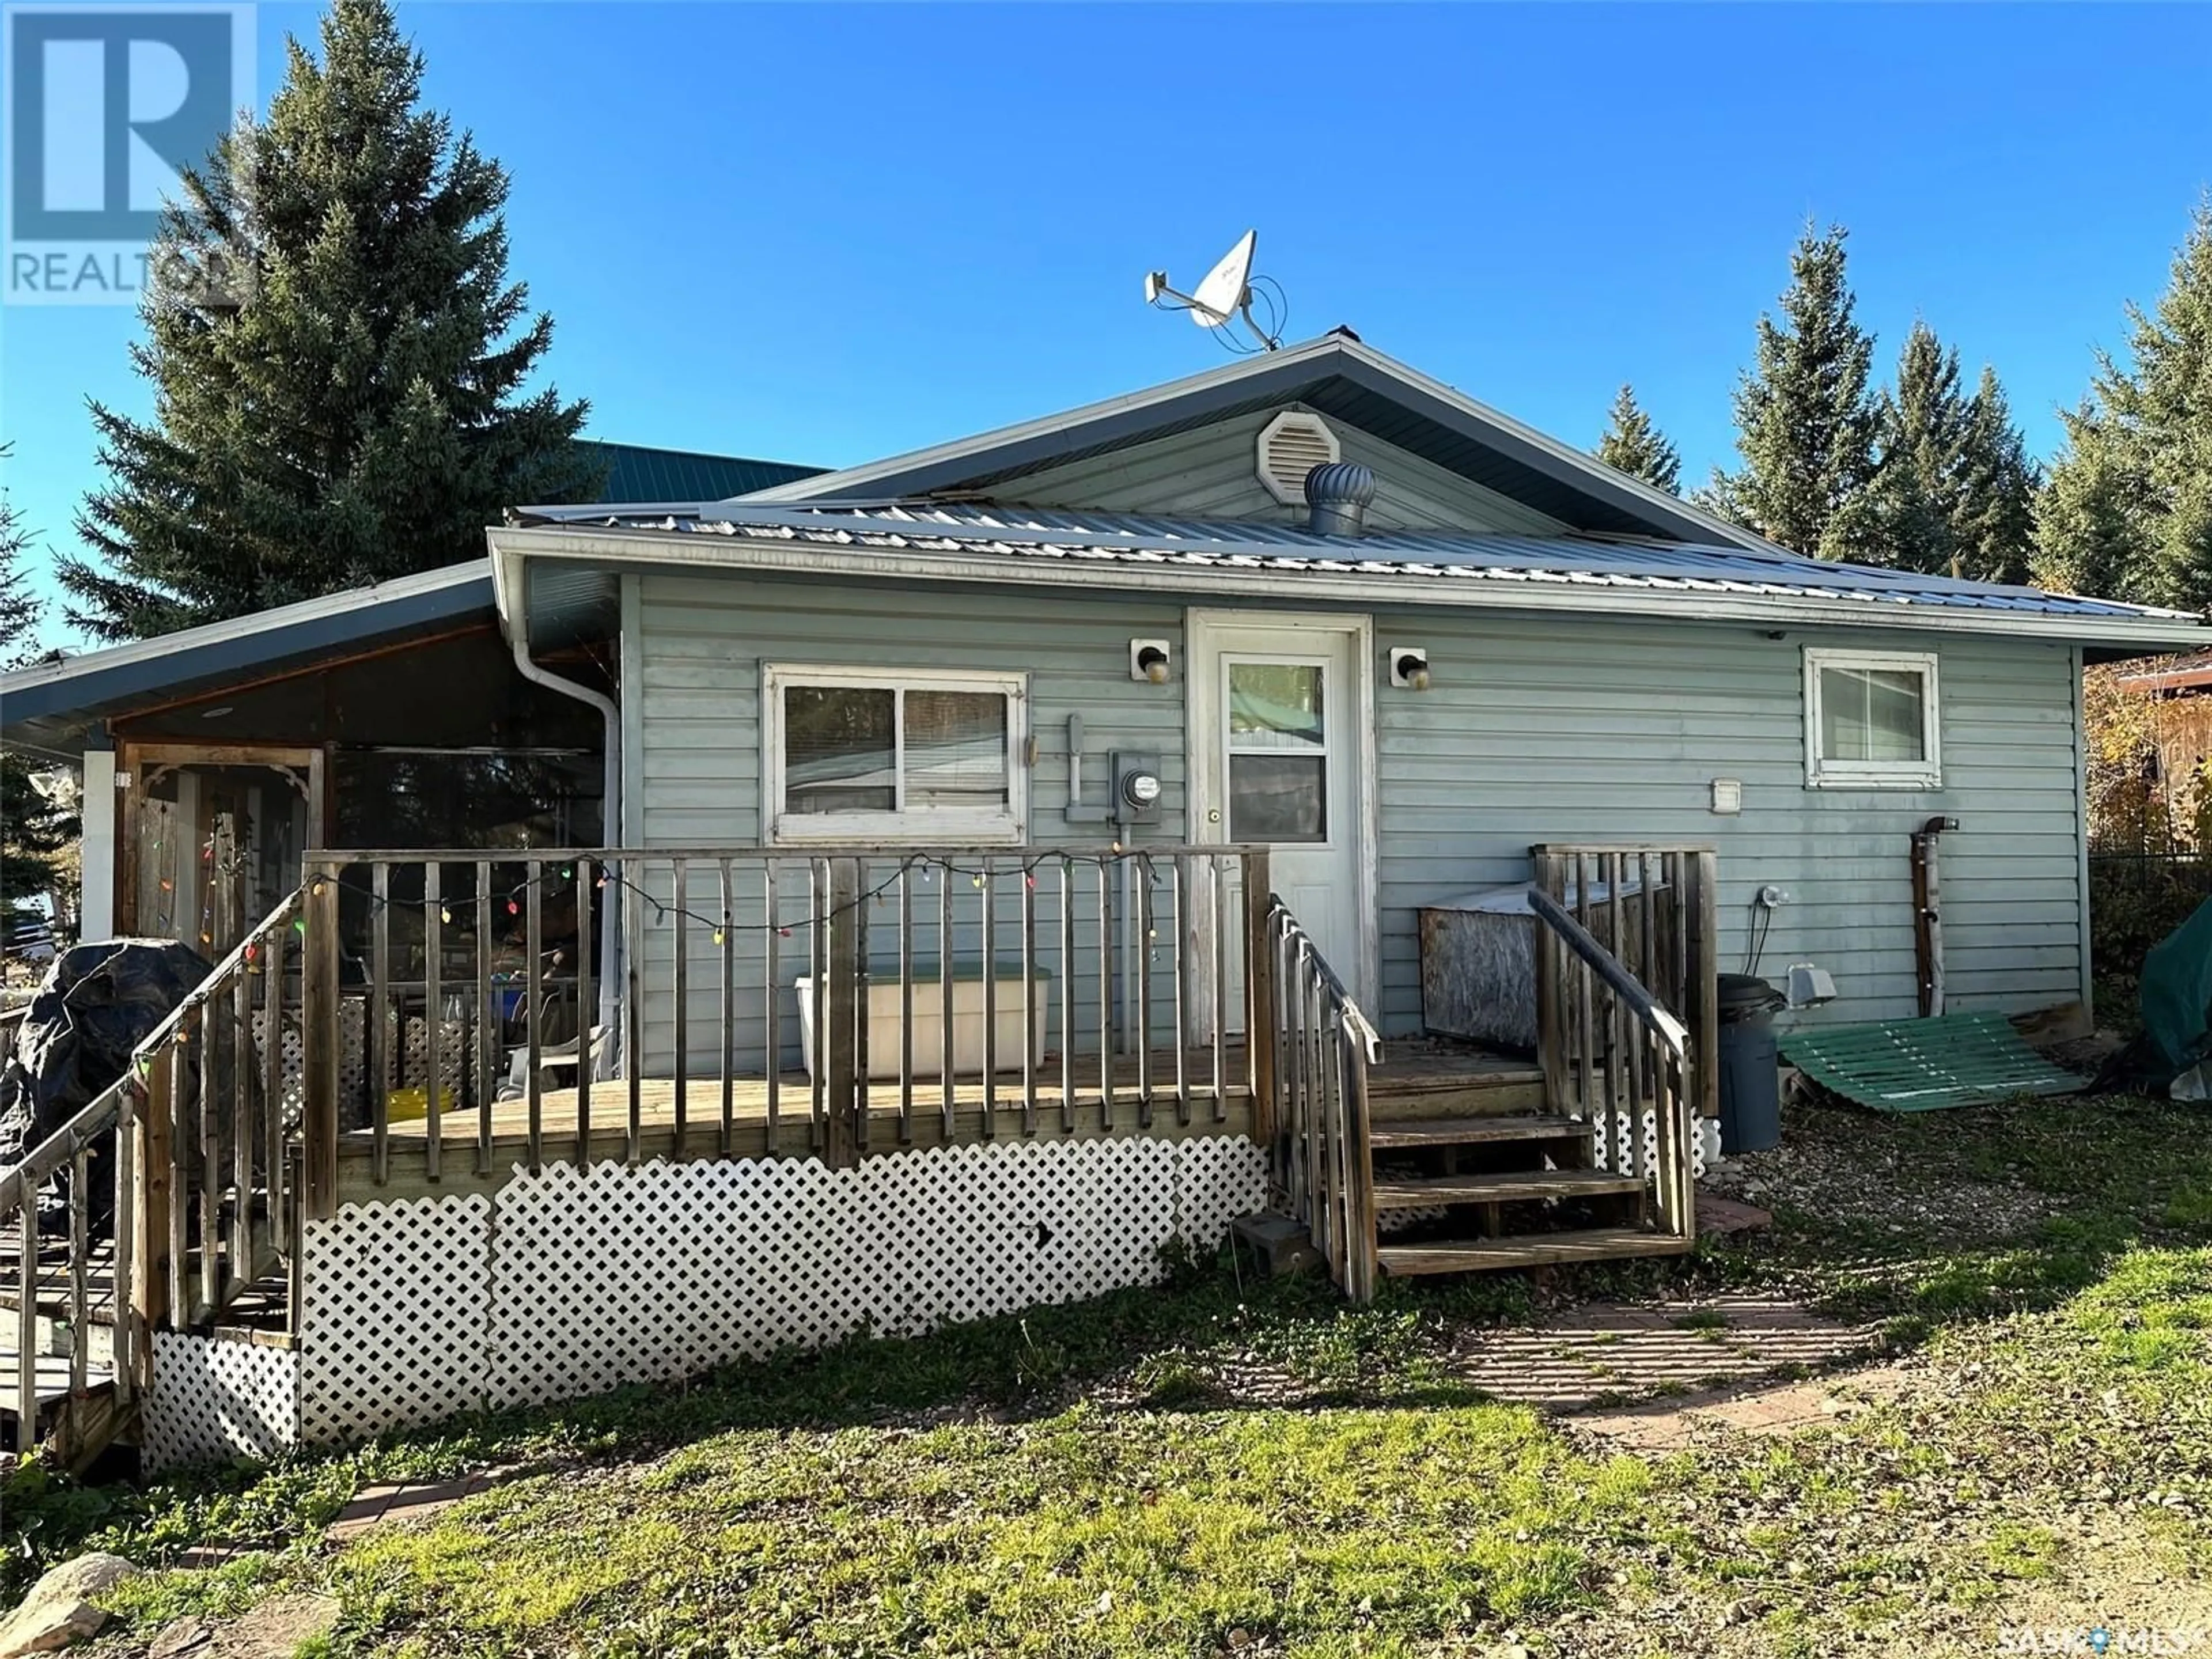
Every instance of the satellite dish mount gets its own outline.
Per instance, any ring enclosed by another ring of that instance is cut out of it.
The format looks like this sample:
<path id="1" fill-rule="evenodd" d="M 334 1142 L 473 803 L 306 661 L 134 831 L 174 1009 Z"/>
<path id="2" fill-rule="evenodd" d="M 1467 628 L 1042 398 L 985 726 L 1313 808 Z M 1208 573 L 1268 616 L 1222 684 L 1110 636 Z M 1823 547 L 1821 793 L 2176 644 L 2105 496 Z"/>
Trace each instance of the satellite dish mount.
<path id="1" fill-rule="evenodd" d="M 1266 276 L 1255 278 L 1251 273 L 1256 243 L 1256 231 L 1248 231 L 1214 266 L 1190 295 L 1172 289 L 1164 270 L 1147 273 L 1145 284 L 1146 302 L 1156 309 L 1186 312 L 1196 325 L 1209 331 L 1229 349 L 1241 356 L 1279 349 L 1287 309 L 1279 284 Z M 1255 293 L 1267 314 L 1266 325 L 1253 314 Z"/>

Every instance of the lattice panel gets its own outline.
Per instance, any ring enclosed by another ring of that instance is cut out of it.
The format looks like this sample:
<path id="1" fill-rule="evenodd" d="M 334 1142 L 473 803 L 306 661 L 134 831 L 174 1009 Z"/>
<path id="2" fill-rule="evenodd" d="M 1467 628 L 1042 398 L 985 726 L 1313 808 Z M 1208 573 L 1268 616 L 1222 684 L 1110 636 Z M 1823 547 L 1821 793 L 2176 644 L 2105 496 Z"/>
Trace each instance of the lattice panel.
<path id="1" fill-rule="evenodd" d="M 331 1220 L 307 1223 L 303 1237 L 303 1302 L 301 1318 L 301 1430 L 309 1443 L 349 1440 L 405 1425 L 430 1423 L 481 1405 L 484 1394 L 491 1288 L 491 1200 L 479 1194 L 343 1206 Z M 580 1242 L 568 1238 L 532 1264 L 525 1285 L 562 1269 L 589 1271 Z"/>
<path id="2" fill-rule="evenodd" d="M 549 1401 L 599 1391 L 628 1381 L 668 1380 L 785 1346 L 820 1346 L 864 1328 L 895 1336 L 1150 1280 L 1159 1273 L 1158 1248 L 1177 1236 L 1204 1248 L 1218 1242 L 1230 1218 L 1261 1201 L 1263 1159 L 1243 1139 L 1173 1142 L 1132 1138 L 1107 1140 L 1029 1140 L 905 1152 L 839 1171 L 800 1160 L 550 1167 L 536 1178 L 519 1173 L 500 1193 L 495 1237 L 492 1405 Z"/>
<path id="3" fill-rule="evenodd" d="M 246 1340 L 157 1330 L 154 1335 L 152 1385 L 142 1401 L 142 1454 L 149 1469 L 241 1457 L 270 1459 L 300 1443 L 299 1356 L 291 1351 Z"/>
<path id="4" fill-rule="evenodd" d="M 1597 1168 L 1608 1170 L 1634 1169 L 1629 1157 L 1634 1149 L 1630 1121 L 1620 1114 L 1599 1118 L 1593 1142 L 1594 1161 Z M 1692 1157 L 1693 1179 L 1704 1177 L 1709 1165 L 1719 1162 L 1719 1126 L 1715 1120 L 1699 1118 L 1693 1120 Z M 1636 1121 L 1636 1131 L 1640 1133 L 1644 1169 L 1656 1168 L 1659 1156 L 1656 1112 L 1647 1107 Z"/>
<path id="5" fill-rule="evenodd" d="M 353 1206 L 307 1231 L 301 1358 L 301 1437 L 313 1443 L 351 1439 L 477 1407 L 574 1398 L 630 1382 L 672 1380 L 781 1348 L 820 1346 L 860 1330 L 914 1335 L 940 1323 L 1084 1297 L 1158 1277 L 1160 1246 L 1178 1237 L 1203 1250 L 1218 1243 L 1230 1220 L 1263 1201 L 1263 1155 L 1243 1138 L 1169 1141 L 1132 1137 L 1106 1140 L 1025 1140 L 900 1152 L 838 1171 L 809 1160 L 741 1160 L 518 1170 L 496 1194 Z"/>

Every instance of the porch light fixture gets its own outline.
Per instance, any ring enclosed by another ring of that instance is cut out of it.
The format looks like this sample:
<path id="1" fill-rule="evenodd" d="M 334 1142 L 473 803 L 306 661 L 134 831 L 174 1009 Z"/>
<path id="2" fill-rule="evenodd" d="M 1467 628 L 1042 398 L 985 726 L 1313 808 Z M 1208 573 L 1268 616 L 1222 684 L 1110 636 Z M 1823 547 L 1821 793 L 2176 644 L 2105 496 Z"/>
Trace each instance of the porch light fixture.
<path id="1" fill-rule="evenodd" d="M 1426 691 L 1432 683 L 1428 653 L 1425 647 L 1393 647 L 1387 652 L 1390 666 L 1390 684 L 1395 688 Z"/>
<path id="2" fill-rule="evenodd" d="M 1132 639 L 1130 642 L 1130 674 L 1133 680 L 1163 685 L 1170 678 L 1170 642 L 1164 640 Z"/>

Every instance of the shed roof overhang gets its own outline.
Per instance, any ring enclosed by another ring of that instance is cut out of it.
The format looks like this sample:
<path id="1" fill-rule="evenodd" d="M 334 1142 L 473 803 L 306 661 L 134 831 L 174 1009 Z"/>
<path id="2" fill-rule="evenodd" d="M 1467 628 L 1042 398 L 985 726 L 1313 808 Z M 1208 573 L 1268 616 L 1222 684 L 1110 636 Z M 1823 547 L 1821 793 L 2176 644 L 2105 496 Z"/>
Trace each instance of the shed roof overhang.
<path id="1" fill-rule="evenodd" d="M 933 537 L 927 546 L 866 545 L 851 531 L 827 524 L 816 534 L 670 522 L 664 526 L 574 523 L 511 526 L 487 532 L 504 611 L 522 594 L 531 594 L 532 634 L 538 595 L 598 590 L 602 605 L 617 573 L 654 569 L 729 570 L 816 578 L 957 582 L 1178 594 L 1194 600 L 1230 596 L 1278 607 L 1304 602 L 1375 606 L 1414 605 L 1736 623 L 1764 628 L 1821 626 L 2000 635 L 2081 646 L 2088 661 L 2114 659 L 2202 647 L 2209 629 L 2199 617 L 2112 605 L 2089 612 L 1977 608 L 1860 592 L 1768 592 L 1689 578 L 1603 579 L 1582 571 L 1521 570 L 1503 574 L 1314 556 L 1312 547 L 1243 550 L 1224 555 L 1124 545 L 1128 538 L 1091 538 L 1074 547 L 1003 528 L 973 544 Z"/>
<path id="2" fill-rule="evenodd" d="M 479 560 L 149 639 L 100 649 L 0 677 L 0 745 L 73 763 L 86 749 L 105 746 L 105 725 L 114 718 L 319 665 L 379 647 L 437 635 L 495 618 L 490 561 Z"/>

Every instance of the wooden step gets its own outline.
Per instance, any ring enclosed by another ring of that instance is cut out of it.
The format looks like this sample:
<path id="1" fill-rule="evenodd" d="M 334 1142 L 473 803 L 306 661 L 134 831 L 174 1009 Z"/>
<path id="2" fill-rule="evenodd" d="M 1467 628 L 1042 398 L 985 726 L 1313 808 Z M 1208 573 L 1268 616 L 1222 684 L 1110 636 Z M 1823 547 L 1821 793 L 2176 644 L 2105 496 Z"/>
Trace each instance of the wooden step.
<path id="1" fill-rule="evenodd" d="M 1376 1261 L 1383 1272 L 1393 1276 L 1471 1272 L 1685 1253 L 1691 1246 L 1682 1239 L 1625 1226 L 1465 1240 L 1438 1241 L 1380 1247 Z"/>
<path id="2" fill-rule="evenodd" d="M 1508 1056 L 1479 1053 L 1417 1054 L 1401 1060 L 1389 1060 L 1370 1072 L 1369 1084 L 1370 1105 L 1376 1121 L 1443 1116 L 1467 1116 L 1540 1111 L 1544 1104 L 1543 1073 L 1534 1064 Z"/>
<path id="3" fill-rule="evenodd" d="M 1463 1203 L 1515 1202 L 1533 1200 L 1637 1194 L 1647 1186 L 1644 1178 L 1589 1170 L 1541 1170 L 1377 1179 L 1374 1187 L 1378 1209 L 1404 1209 Z"/>
<path id="4" fill-rule="evenodd" d="M 1589 1138 L 1593 1133 L 1590 1122 L 1565 1116 L 1518 1114 L 1515 1115 L 1373 1121 L 1370 1130 L 1370 1146 L 1376 1151 L 1523 1140 L 1549 1140 L 1568 1138 Z"/>

